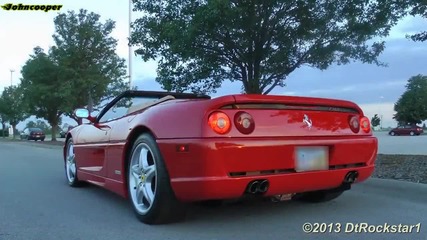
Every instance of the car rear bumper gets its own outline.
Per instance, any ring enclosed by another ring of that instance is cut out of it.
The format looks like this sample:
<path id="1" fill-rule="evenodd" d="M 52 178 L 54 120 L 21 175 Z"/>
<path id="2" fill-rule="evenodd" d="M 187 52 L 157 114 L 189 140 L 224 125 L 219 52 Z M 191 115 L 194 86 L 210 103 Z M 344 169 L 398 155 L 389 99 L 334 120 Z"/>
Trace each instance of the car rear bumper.
<path id="1" fill-rule="evenodd" d="M 157 140 L 169 173 L 172 187 L 178 199 L 185 201 L 194 201 L 214 199 L 228 199 L 241 197 L 252 180 L 265 179 L 269 181 L 269 189 L 264 195 L 268 196 L 289 193 L 296 193 L 335 188 L 341 185 L 347 173 L 351 171 L 357 171 L 359 176 L 356 182 L 361 182 L 369 178 L 374 170 L 378 145 L 376 137 L 335 137 L 327 138 L 323 137 L 313 138 L 244 138 L 180 139 Z M 302 172 L 295 172 L 294 154 L 296 146 L 329 146 L 329 170 Z M 188 151 L 178 152 L 179 146 L 184 146 Z"/>
<path id="2" fill-rule="evenodd" d="M 34 136 L 29 136 L 29 140 L 38 140 L 45 139 L 45 136 L 40 135 L 36 135 Z"/>

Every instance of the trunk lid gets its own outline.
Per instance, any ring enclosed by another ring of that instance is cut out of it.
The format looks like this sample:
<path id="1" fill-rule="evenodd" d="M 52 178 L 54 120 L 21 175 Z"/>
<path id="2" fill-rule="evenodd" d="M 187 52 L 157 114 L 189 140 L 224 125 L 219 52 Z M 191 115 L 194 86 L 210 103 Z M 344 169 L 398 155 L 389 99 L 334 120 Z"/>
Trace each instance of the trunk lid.
<path id="1" fill-rule="evenodd" d="M 363 116 L 363 112 L 357 104 L 348 101 L 331 99 L 306 97 L 285 96 L 263 95 L 233 95 L 234 99 L 234 103 L 228 102 L 219 109 L 228 115 L 232 123 L 232 127 L 230 131 L 227 135 L 233 137 L 298 137 L 335 136 L 366 135 L 371 133 L 366 133 L 360 129 L 358 133 L 353 132 L 350 126 L 350 119 L 356 115 L 359 119 Z M 240 110 L 248 113 L 253 117 L 255 125 L 254 131 L 250 134 L 242 134 L 237 128 L 233 126 L 234 117 Z"/>

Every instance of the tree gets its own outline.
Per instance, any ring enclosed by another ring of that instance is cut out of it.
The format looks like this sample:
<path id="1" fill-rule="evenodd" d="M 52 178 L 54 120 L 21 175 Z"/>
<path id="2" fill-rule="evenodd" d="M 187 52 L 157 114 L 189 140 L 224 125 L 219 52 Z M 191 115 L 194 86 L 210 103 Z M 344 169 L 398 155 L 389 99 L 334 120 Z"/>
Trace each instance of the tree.
<path id="1" fill-rule="evenodd" d="M 39 128 L 46 132 L 47 131 L 49 131 L 50 127 L 45 121 L 39 119 L 35 122 L 34 121 L 30 121 L 26 124 L 26 128 Z"/>
<path id="2" fill-rule="evenodd" d="M 0 122 L 2 126 L 2 130 L 0 135 L 4 138 L 5 136 L 6 138 L 6 130 L 7 132 L 6 125 L 7 119 L 6 114 L 5 114 L 7 110 L 7 106 L 4 101 L 3 98 L 0 97 Z"/>
<path id="3" fill-rule="evenodd" d="M 36 128 L 37 125 L 36 122 L 32 121 L 29 121 L 28 123 L 27 121 L 26 128 Z"/>
<path id="4" fill-rule="evenodd" d="M 380 125 L 381 121 L 381 120 L 378 115 L 379 114 L 375 114 L 371 119 L 371 123 L 373 127 L 376 127 Z"/>
<path id="5" fill-rule="evenodd" d="M 67 98 L 63 99 L 64 103 L 64 113 L 78 122 L 78 119 L 72 114 L 75 108 L 87 106 L 92 111 L 94 106 L 101 104 L 105 100 L 115 96 L 121 92 L 128 89 L 128 85 L 124 81 L 126 74 L 125 60 L 121 58 L 116 54 L 117 40 L 112 37 L 111 34 L 115 27 L 115 22 L 111 20 L 107 20 L 104 24 L 100 22 L 100 15 L 82 9 L 77 13 L 70 11 L 60 14 L 54 19 L 55 31 L 53 38 L 56 45 L 51 48 L 50 54 L 55 63 L 59 66 L 61 74 L 60 81 L 66 85 L 63 90 Z"/>
<path id="6" fill-rule="evenodd" d="M 61 69 L 57 66 L 50 56 L 46 54 L 42 48 L 36 47 L 33 55 L 31 55 L 29 60 L 27 60 L 21 71 L 22 76 L 21 83 L 24 95 L 23 101 L 27 104 L 29 114 L 34 115 L 38 118 L 43 118 L 47 120 L 52 127 L 52 141 L 56 141 L 56 130 L 59 123 L 60 125 L 60 118 L 64 111 L 63 109 L 67 107 L 66 103 L 72 95 L 70 95 L 69 88 L 69 82 L 62 81 Z"/>
<path id="7" fill-rule="evenodd" d="M 417 75 L 409 79 L 406 86 L 406 90 L 394 105 L 394 109 L 396 113 L 393 118 L 398 121 L 400 125 L 411 124 L 418 124 L 427 119 L 427 76 Z"/>
<path id="8" fill-rule="evenodd" d="M 157 81 L 168 91 L 214 92 L 226 80 L 242 82 L 244 92 L 269 94 L 276 86 L 285 86 L 285 79 L 294 71 L 304 65 L 324 70 L 333 64 L 346 64 L 353 60 L 380 65 L 385 65 L 376 59 L 385 48 L 384 41 L 372 41 L 388 35 L 390 30 L 405 13 L 404 9 L 406 2 L 402 0 L 394 1 L 349 0 L 337 1 L 314 1 L 298 0 L 292 1 L 270 0 L 213 0 L 209 1 L 195 0 L 134 0 L 134 10 L 143 12 L 144 16 L 136 20 L 132 25 L 133 30 L 129 43 L 139 48 L 134 52 L 145 60 L 159 60 Z"/>
<path id="9" fill-rule="evenodd" d="M 17 124 L 27 118 L 25 101 L 23 101 L 24 95 L 23 97 L 23 92 L 21 88 L 16 86 L 9 86 L 11 87 L 6 87 L 1 96 L 3 107 L 4 105 L 3 114 L 9 123 L 12 127 L 13 131 L 13 137 L 15 140 L 15 136 L 16 128 Z"/>
<path id="10" fill-rule="evenodd" d="M 426 130 L 427 130 L 427 127 L 425 123 L 423 123 L 423 129 Z"/>
<path id="11" fill-rule="evenodd" d="M 410 9 L 410 15 L 415 16 L 420 16 L 424 18 L 427 18 L 427 3 L 426 1 L 414 0 L 408 0 L 408 4 L 411 6 Z M 423 42 L 427 40 L 427 31 L 422 31 L 420 32 L 412 35 L 408 35 L 406 36 L 414 41 L 418 41 Z"/>

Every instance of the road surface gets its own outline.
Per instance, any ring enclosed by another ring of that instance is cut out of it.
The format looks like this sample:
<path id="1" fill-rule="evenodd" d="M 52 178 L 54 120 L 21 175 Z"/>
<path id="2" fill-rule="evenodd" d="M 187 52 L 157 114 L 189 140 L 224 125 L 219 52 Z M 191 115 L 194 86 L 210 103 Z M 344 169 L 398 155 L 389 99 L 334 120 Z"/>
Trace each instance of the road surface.
<path id="1" fill-rule="evenodd" d="M 23 142 L 13 143 L 0 142 L 0 240 L 21 240 L 81 240 L 152 239 L 196 240 L 205 239 L 305 239 L 427 239 L 427 185 L 386 180 L 372 179 L 356 186 L 337 200 L 322 204 L 305 204 L 293 202 L 278 203 L 253 201 L 237 205 L 228 205 L 218 208 L 210 208 L 194 206 L 190 209 L 187 221 L 178 224 L 155 226 L 144 225 L 136 220 L 127 201 L 112 193 L 94 186 L 78 189 L 68 187 L 65 180 L 60 146 L 41 147 Z M 371 224 L 367 229 L 387 224 L 400 224 L 412 226 L 412 233 L 401 234 L 385 233 L 344 233 L 354 231 L 356 224 Z M 334 224 L 327 226 L 326 231 L 340 231 L 336 226 L 341 225 L 340 233 L 320 233 L 306 234 L 302 228 L 304 223 Z"/>
<path id="2" fill-rule="evenodd" d="M 378 138 L 379 144 L 379 153 L 386 154 L 398 154 L 419 155 L 427 155 L 427 134 L 422 135 L 418 136 L 392 136 L 388 135 L 388 132 L 375 132 L 374 135 Z"/>

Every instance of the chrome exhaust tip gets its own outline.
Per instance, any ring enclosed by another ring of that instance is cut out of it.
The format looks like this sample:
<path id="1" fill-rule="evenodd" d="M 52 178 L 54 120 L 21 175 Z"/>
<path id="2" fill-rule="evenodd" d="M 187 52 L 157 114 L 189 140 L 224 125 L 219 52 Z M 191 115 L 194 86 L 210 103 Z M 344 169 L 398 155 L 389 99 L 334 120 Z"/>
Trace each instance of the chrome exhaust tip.
<path id="1" fill-rule="evenodd" d="M 267 192 L 268 188 L 269 188 L 269 184 L 268 180 L 264 180 L 262 181 L 261 181 L 259 185 L 258 190 L 260 193 L 264 193 Z"/>
<path id="2" fill-rule="evenodd" d="M 347 183 L 354 183 L 357 179 L 359 175 L 360 174 L 356 171 L 351 171 L 347 173 L 344 179 L 344 182 Z"/>
<path id="3" fill-rule="evenodd" d="M 259 181 L 254 181 L 250 183 L 249 183 L 247 188 L 247 192 L 253 194 L 257 193 L 259 188 L 259 183 L 260 185 Z"/>

